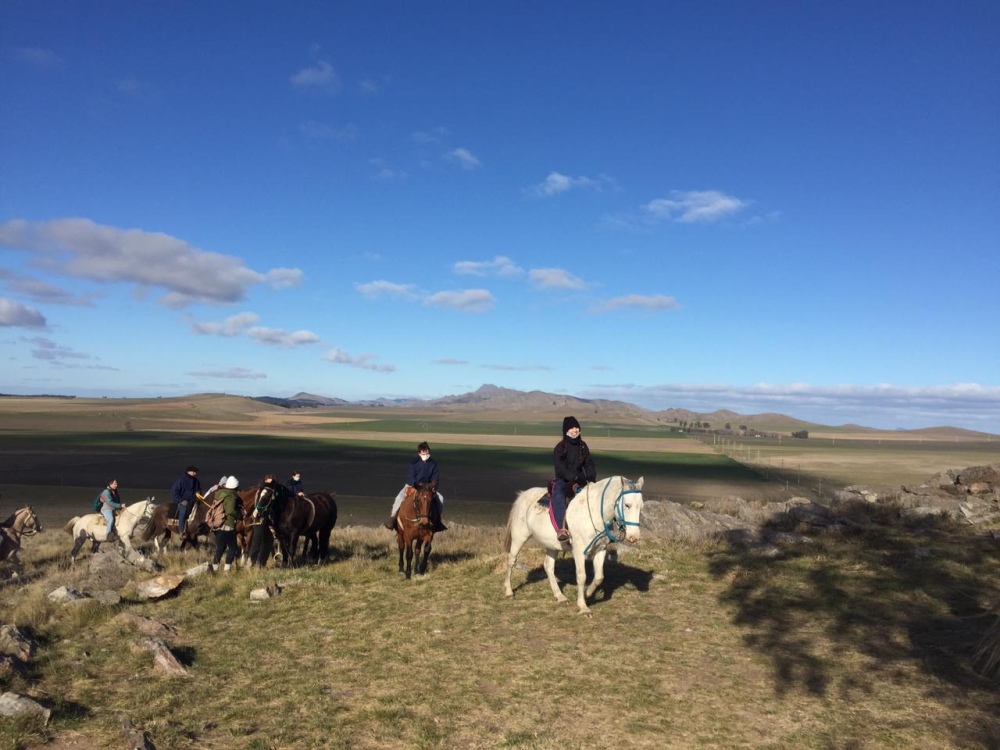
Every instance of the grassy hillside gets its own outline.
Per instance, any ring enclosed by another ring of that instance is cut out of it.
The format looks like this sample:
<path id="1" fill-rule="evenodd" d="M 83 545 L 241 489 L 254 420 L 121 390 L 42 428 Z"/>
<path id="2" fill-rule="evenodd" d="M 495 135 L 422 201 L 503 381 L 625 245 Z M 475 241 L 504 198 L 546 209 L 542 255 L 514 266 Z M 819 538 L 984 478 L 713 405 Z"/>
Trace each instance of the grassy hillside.
<path id="1" fill-rule="evenodd" d="M 526 550 L 514 577 L 515 599 L 503 598 L 499 529 L 459 529 L 437 536 L 429 576 L 409 582 L 400 579 L 388 531 L 373 529 L 336 529 L 333 538 L 334 561 L 318 568 L 196 577 L 163 601 L 140 601 L 128 592 L 119 605 L 57 605 L 45 596 L 59 585 L 83 587 L 87 570 L 66 567 L 64 535 L 53 531 L 28 541 L 27 583 L 0 588 L 5 622 L 16 624 L 40 645 L 26 672 L 0 676 L 0 689 L 30 694 L 54 710 L 52 722 L 0 720 L 0 748 L 120 747 L 120 718 L 129 717 L 162 748 L 362 748 L 457 748 L 552 750 L 565 747 L 853 749 L 896 748 L 993 748 L 1000 742 L 996 681 L 978 674 L 974 650 L 993 622 L 988 610 L 999 594 L 1000 564 L 995 543 L 944 523 L 919 533 L 887 515 L 858 518 L 851 532 L 773 557 L 723 545 L 686 546 L 646 540 L 610 564 L 590 620 L 555 602 L 541 573 L 539 552 Z M 165 641 L 189 673 L 184 679 L 158 674 L 147 651 L 132 649 L 140 633 L 113 618 L 126 612 L 168 625 Z M 171 553 L 164 560 L 172 574 L 191 566 L 205 555 Z M 251 589 L 280 584 L 281 594 L 261 604 L 248 601 Z M 572 564 L 562 559 L 556 569 L 562 581 L 573 581 Z"/>

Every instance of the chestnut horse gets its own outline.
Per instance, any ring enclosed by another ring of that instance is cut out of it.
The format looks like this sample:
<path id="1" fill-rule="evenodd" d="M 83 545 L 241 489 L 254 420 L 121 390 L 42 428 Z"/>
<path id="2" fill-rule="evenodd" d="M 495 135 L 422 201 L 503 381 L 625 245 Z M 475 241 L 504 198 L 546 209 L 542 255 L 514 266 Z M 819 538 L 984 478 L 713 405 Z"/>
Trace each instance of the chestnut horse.
<path id="1" fill-rule="evenodd" d="M 141 539 L 146 542 L 153 541 L 158 553 L 166 549 L 173 533 L 179 533 L 176 517 L 177 504 L 166 502 L 157 504 L 144 530 Z M 185 526 L 185 532 L 181 539 L 180 548 L 181 552 L 188 546 L 199 549 L 199 536 L 207 537 L 210 532 L 205 521 L 208 509 L 212 502 L 202 498 L 194 501 L 194 507 L 189 512 Z"/>
<path id="2" fill-rule="evenodd" d="M 14 577 L 18 577 L 23 569 L 19 554 L 22 536 L 30 536 L 42 531 L 42 525 L 31 505 L 20 508 L 4 521 L 0 522 L 0 561 L 8 560 L 14 564 Z"/>
<path id="3" fill-rule="evenodd" d="M 414 556 L 416 556 L 416 574 L 421 575 L 426 573 L 434 535 L 434 524 L 431 515 L 435 494 L 433 487 L 430 483 L 418 483 L 412 490 L 408 490 L 397 514 L 396 536 L 399 553 L 399 572 L 404 573 L 407 580 L 411 579 Z M 404 570 L 404 551 L 406 560 L 406 565 Z"/>

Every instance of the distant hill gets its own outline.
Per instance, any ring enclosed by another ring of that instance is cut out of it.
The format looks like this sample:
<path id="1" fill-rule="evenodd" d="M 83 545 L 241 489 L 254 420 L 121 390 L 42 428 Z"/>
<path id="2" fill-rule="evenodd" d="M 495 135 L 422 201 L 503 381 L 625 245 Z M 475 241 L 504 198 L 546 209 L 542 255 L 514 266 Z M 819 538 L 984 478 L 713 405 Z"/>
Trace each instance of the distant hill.
<path id="1" fill-rule="evenodd" d="M 494 419 L 523 419 L 526 412 L 538 419 L 555 419 L 572 413 L 581 419 L 629 420 L 638 423 L 655 424 L 708 423 L 711 430 L 731 429 L 735 432 L 742 427 L 752 430 L 785 434 L 803 430 L 811 432 L 884 432 L 874 428 L 851 424 L 831 426 L 806 421 L 778 413 L 745 415 L 729 410 L 718 410 L 708 413 L 675 408 L 658 411 L 648 410 L 628 402 L 599 399 L 587 399 L 535 390 L 528 392 L 486 384 L 474 391 L 432 399 L 380 399 L 350 402 L 343 399 L 300 393 L 289 399 L 261 397 L 257 400 L 289 408 L 356 407 L 405 408 L 448 413 L 474 412 L 480 417 Z M 936 427 L 923 430 L 899 431 L 909 433 L 922 433 L 927 439 L 971 438 L 986 437 L 990 434 L 951 427 Z"/>

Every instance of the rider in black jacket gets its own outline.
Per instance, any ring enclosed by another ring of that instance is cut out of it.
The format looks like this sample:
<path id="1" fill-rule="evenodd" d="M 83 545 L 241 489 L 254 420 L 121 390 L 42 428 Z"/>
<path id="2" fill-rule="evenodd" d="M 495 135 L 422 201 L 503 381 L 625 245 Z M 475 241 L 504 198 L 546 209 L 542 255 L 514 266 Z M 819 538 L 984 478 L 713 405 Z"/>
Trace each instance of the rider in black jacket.
<path id="1" fill-rule="evenodd" d="M 554 448 L 553 455 L 555 475 L 551 502 L 554 521 L 559 541 L 564 542 L 569 540 L 568 531 L 564 528 L 564 523 L 568 495 L 570 499 L 588 483 L 596 481 L 596 468 L 587 445 L 580 437 L 580 425 L 574 416 L 567 416 L 562 423 L 563 438 Z"/>

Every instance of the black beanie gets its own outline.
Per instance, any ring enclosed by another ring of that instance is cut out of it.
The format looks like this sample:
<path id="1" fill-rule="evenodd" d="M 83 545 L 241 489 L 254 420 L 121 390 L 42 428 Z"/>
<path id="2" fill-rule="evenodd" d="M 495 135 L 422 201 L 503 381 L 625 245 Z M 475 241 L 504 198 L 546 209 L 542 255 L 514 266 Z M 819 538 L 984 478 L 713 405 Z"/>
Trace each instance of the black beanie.
<path id="1" fill-rule="evenodd" d="M 574 416 L 568 416 L 564 418 L 562 425 L 562 431 L 564 435 L 567 432 L 572 428 L 580 429 L 580 424 Z"/>

